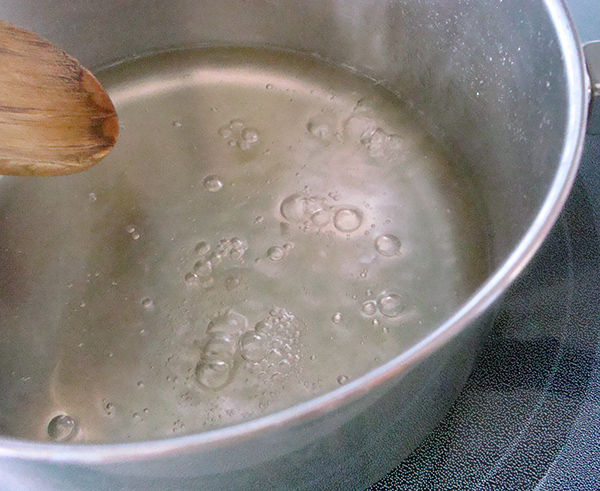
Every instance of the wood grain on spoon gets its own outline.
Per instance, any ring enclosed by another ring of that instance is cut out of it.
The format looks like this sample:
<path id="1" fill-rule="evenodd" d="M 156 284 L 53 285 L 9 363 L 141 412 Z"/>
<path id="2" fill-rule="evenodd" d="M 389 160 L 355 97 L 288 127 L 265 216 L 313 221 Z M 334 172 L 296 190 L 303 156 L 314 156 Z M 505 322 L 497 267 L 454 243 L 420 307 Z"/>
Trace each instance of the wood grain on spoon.
<path id="1" fill-rule="evenodd" d="M 96 78 L 76 60 L 51 43 L 35 34 L 0 20 L 0 174 L 26 176 L 58 176 L 82 171 L 90 167 L 107 155 L 116 143 L 119 130 L 118 118 L 111 100 Z"/>

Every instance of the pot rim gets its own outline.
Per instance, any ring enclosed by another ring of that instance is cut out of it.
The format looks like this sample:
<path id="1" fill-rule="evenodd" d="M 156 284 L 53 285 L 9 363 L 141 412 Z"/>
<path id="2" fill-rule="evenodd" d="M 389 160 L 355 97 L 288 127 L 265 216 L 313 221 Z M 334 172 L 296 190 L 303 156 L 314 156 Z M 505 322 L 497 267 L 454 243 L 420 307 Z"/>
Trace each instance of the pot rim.
<path id="1" fill-rule="evenodd" d="M 497 269 L 462 307 L 430 334 L 408 350 L 379 367 L 335 390 L 287 409 L 253 420 L 232 426 L 200 433 L 164 439 L 126 443 L 94 444 L 62 444 L 28 441 L 0 436 L 0 456 L 30 460 L 79 464 L 104 464 L 128 462 L 194 452 L 207 447 L 222 446 L 252 437 L 252 435 L 321 416 L 362 395 L 392 378 L 431 354 L 477 319 L 516 279 L 539 248 L 557 220 L 574 182 L 584 145 L 590 90 L 581 43 L 563 0 L 544 0 L 543 4 L 555 26 L 561 49 L 566 81 L 568 105 L 569 110 L 565 132 L 565 140 L 558 168 L 549 191 L 535 219 L 506 261 Z"/>

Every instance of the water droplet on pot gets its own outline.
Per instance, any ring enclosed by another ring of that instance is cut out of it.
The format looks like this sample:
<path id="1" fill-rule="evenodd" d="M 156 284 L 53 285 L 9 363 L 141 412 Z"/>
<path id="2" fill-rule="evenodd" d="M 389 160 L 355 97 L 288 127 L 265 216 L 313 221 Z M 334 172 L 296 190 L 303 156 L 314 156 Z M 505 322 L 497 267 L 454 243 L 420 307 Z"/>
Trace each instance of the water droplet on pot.
<path id="1" fill-rule="evenodd" d="M 67 415 L 62 414 L 55 417 L 48 423 L 47 430 L 49 438 L 55 442 L 64 442 L 68 440 L 76 433 L 77 425 L 74 419 Z"/>
<path id="2" fill-rule="evenodd" d="M 349 379 L 349 377 L 345 375 L 339 375 L 337 378 L 337 380 L 338 384 L 343 385 L 347 383 Z"/>

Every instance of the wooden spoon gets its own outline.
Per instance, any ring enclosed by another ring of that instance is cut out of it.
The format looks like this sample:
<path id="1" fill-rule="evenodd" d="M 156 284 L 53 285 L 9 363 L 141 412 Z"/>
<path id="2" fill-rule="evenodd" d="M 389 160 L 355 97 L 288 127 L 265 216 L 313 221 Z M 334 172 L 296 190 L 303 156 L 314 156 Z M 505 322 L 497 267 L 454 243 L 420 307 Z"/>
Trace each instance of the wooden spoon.
<path id="1" fill-rule="evenodd" d="M 24 176 L 58 176 L 82 171 L 90 167 L 107 155 L 116 143 L 119 130 L 118 118 L 111 100 L 96 78 L 76 60 L 46 40 L 33 33 L 0 20 L 0 174 Z"/>

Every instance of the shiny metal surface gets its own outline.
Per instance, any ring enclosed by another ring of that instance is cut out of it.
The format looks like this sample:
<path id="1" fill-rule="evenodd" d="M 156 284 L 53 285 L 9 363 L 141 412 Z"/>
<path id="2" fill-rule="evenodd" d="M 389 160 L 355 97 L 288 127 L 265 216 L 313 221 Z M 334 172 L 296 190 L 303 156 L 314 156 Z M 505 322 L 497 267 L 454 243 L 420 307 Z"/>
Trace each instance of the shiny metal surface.
<path id="1" fill-rule="evenodd" d="M 592 99 L 590 109 L 588 127 L 588 133 L 594 135 L 600 134 L 600 41 L 594 41 L 585 44 L 584 51 L 589 74 L 590 76 L 591 93 Z"/>
<path id="2" fill-rule="evenodd" d="M 408 453 L 444 413 L 468 373 L 487 324 L 481 316 L 533 254 L 556 218 L 574 175 L 584 132 L 586 97 L 582 56 L 568 19 L 558 2 L 383 2 L 319 2 L 314 4 L 291 2 L 132 2 L 128 3 L 52 2 L 31 5 L 9 1 L 0 3 L 0 16 L 50 38 L 93 68 L 154 50 L 188 46 L 234 44 L 281 47 L 316 54 L 332 62 L 352 67 L 390 88 L 422 115 L 423 121 L 473 182 L 488 220 L 495 273 L 470 299 L 432 333 L 395 358 L 336 391 L 261 419 L 212 432 L 133 444 L 77 446 L 32 443 L 3 437 L 0 447 L 5 472 L 41 480 L 48 489 L 66 489 L 65 482 L 74 489 L 150 489 L 323 489 L 324 483 L 339 482 L 342 489 L 362 488 Z M 49 312 L 31 309 L 32 325 L 48 318 Z M 41 363 L 47 356 L 45 343 L 34 344 Z M 390 452 L 372 444 L 379 439 Z"/>

